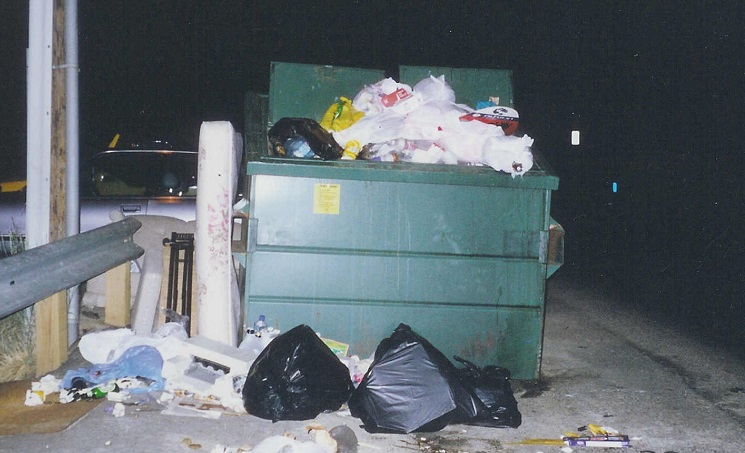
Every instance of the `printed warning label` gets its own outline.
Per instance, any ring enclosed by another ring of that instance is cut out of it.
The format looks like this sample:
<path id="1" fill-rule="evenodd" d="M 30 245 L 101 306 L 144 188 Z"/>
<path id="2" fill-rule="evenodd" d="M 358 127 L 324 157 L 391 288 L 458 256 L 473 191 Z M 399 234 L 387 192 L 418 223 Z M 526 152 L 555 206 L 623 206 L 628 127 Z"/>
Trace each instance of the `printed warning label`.
<path id="1" fill-rule="evenodd" d="M 313 210 L 314 214 L 329 214 L 338 215 L 340 211 L 340 195 L 341 189 L 340 184 L 336 184 L 316 183 L 314 187 L 314 203 Z"/>

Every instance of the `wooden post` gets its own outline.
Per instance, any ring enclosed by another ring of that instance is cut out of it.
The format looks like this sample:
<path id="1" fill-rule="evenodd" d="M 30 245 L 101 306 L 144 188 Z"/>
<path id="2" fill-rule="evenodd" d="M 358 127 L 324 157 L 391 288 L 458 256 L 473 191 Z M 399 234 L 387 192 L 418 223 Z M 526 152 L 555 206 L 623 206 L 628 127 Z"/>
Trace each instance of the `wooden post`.
<path id="1" fill-rule="evenodd" d="M 130 262 L 126 262 L 106 272 L 105 277 L 105 323 L 112 326 L 119 327 L 124 327 L 130 324 L 131 276 L 131 271 Z"/>
<path id="2" fill-rule="evenodd" d="M 66 182 L 65 171 L 66 152 L 65 141 L 65 127 L 66 101 L 65 78 L 64 23 L 65 17 L 64 0 L 54 0 L 54 17 L 52 70 L 52 114 L 50 192 L 50 242 L 66 237 L 65 204 Z M 66 291 L 62 291 L 40 302 L 35 305 L 36 352 L 36 374 L 40 376 L 58 368 L 68 358 L 67 311 L 67 298 Z"/>

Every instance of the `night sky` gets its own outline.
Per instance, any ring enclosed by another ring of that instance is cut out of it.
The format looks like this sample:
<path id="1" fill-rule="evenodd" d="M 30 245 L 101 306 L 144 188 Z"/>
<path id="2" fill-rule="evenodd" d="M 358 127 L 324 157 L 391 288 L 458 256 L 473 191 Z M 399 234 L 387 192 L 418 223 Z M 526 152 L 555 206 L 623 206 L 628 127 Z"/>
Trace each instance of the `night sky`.
<path id="1" fill-rule="evenodd" d="M 445 1 L 305 2 L 80 0 L 81 153 L 84 157 L 104 147 L 114 133 L 125 131 L 195 145 L 201 121 L 230 119 L 239 131 L 243 126 L 243 95 L 247 90 L 268 92 L 270 60 L 384 69 L 395 78 L 398 65 L 513 69 L 516 107 L 521 117 L 521 130 L 536 139 L 535 150 L 545 156 L 562 181 L 554 197 L 553 215 L 566 229 L 567 264 L 560 272 L 577 276 L 589 284 L 615 288 L 628 299 L 676 319 L 698 320 L 692 329 L 713 340 L 742 341 L 745 246 L 743 184 L 743 96 L 745 92 L 745 4 L 741 2 L 551 2 Z M 2 116 L 0 123 L 0 177 L 25 171 L 25 48 L 27 44 L 27 1 L 15 0 L 0 3 L 0 52 Z M 582 146 L 570 146 L 570 130 L 582 130 Z M 618 182 L 618 193 L 611 193 L 611 182 Z"/>

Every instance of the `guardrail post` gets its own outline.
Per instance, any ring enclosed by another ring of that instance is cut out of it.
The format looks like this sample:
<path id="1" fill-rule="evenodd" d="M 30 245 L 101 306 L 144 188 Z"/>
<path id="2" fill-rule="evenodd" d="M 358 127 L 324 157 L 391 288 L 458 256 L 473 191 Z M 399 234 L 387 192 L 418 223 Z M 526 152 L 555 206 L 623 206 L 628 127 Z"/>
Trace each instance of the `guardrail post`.
<path id="1" fill-rule="evenodd" d="M 67 331 L 67 316 L 66 291 L 61 291 L 39 302 L 35 306 L 36 360 L 36 375 L 41 376 L 57 368 L 68 359 Z"/>
<path id="2" fill-rule="evenodd" d="M 131 267 L 128 261 L 106 272 L 105 277 L 105 311 L 104 320 L 106 324 L 117 327 L 124 327 L 130 324 L 130 317 L 131 277 Z"/>

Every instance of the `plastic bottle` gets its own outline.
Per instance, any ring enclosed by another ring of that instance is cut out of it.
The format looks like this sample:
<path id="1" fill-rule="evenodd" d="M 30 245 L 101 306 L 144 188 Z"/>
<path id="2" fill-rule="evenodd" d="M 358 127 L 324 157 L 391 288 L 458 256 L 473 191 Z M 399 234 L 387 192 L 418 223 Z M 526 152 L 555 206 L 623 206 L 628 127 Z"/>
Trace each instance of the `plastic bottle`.
<path id="1" fill-rule="evenodd" d="M 285 151 L 288 155 L 301 158 L 309 158 L 314 156 L 314 153 L 310 147 L 308 143 L 303 137 L 298 135 L 289 138 L 285 141 L 284 146 Z"/>
<path id="2" fill-rule="evenodd" d="M 254 324 L 253 329 L 254 327 L 254 335 L 258 337 L 261 337 L 264 332 L 266 331 L 267 327 L 267 325 L 265 321 L 265 317 L 264 315 L 260 315 L 258 319 Z"/>

